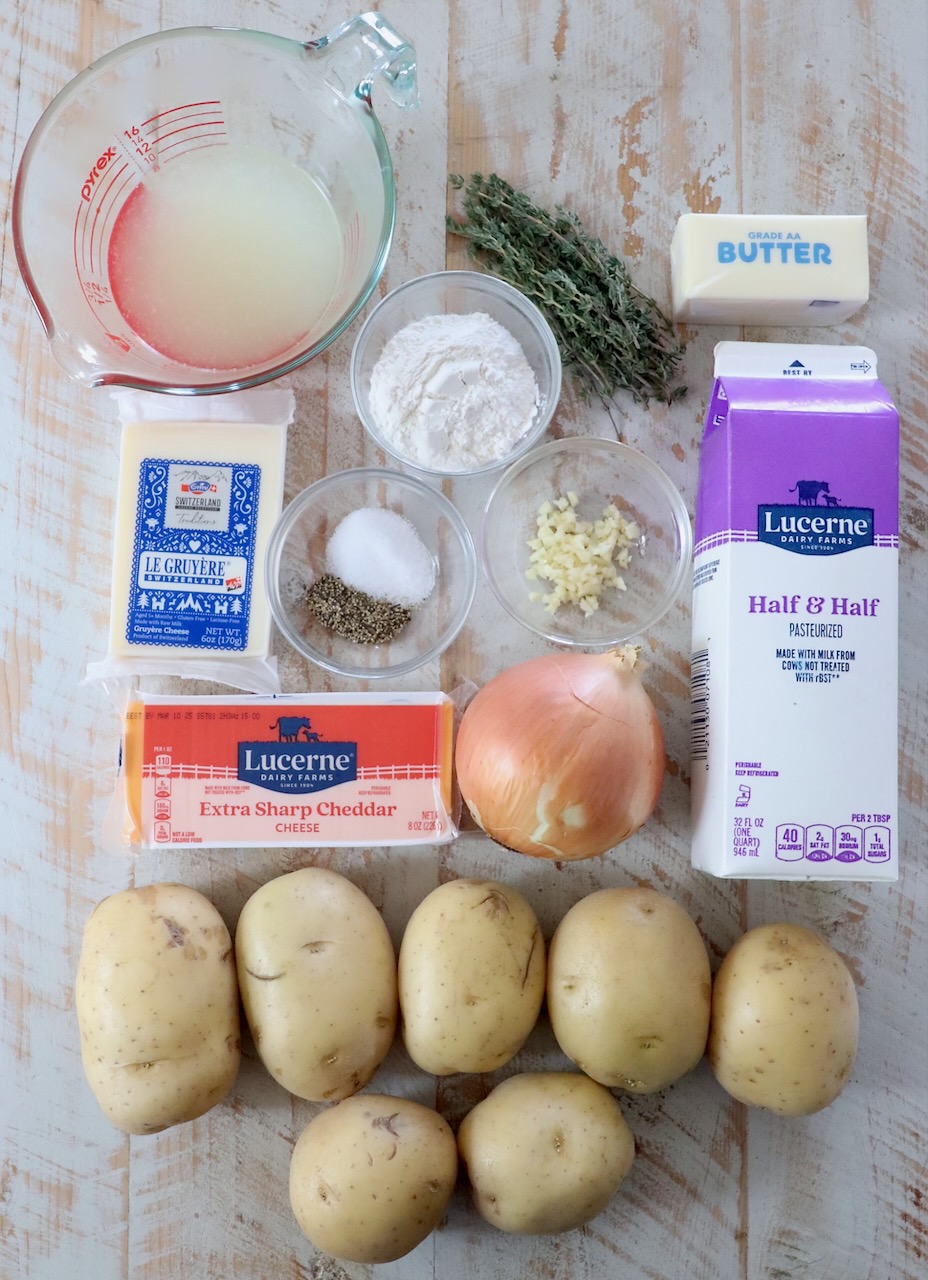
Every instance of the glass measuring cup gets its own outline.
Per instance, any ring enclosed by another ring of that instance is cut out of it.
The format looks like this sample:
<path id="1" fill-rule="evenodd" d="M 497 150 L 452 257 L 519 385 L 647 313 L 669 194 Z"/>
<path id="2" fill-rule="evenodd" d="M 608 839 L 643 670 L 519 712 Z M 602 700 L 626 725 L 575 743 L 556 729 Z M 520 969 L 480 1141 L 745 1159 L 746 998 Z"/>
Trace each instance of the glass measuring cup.
<path id="1" fill-rule="evenodd" d="M 326 37 L 305 42 L 235 28 L 191 27 L 159 32 L 119 47 L 80 73 L 53 100 L 29 137 L 13 188 L 13 238 L 18 264 L 58 362 L 86 386 L 126 386 L 178 394 L 218 393 L 255 385 L 293 370 L 334 342 L 363 307 L 383 271 L 393 233 L 396 197 L 389 149 L 371 104 L 373 78 L 381 76 L 392 99 L 403 108 L 418 105 L 415 50 L 379 13 L 351 18 Z"/>

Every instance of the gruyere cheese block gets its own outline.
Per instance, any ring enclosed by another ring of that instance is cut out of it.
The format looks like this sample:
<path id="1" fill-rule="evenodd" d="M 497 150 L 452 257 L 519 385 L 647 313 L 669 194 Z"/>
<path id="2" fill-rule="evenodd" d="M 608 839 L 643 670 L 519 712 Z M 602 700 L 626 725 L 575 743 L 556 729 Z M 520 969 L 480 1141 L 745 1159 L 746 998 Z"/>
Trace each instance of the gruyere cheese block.
<path id="1" fill-rule="evenodd" d="M 870 293 L 866 216 L 683 214 L 678 220 L 671 243 L 671 266 L 674 319 L 694 323 L 779 326 L 788 325 L 824 326 L 843 322 L 867 302 Z"/>
<path id="2" fill-rule="evenodd" d="M 152 405 L 148 399 L 127 397 L 121 411 L 123 419 L 116 507 L 108 658 L 89 667 L 88 676 L 171 674 L 210 678 L 260 692 L 277 692 L 279 680 L 271 653 L 272 621 L 264 581 L 266 549 L 282 507 L 287 427 L 292 416 L 292 393 L 258 390 L 219 398 L 205 410 L 198 406 Z"/>
<path id="3" fill-rule="evenodd" d="M 452 816 L 452 757 L 454 706 L 450 696 L 440 692 L 303 694 L 270 698 L 139 694 L 130 702 L 125 715 L 120 783 L 121 803 L 114 808 L 128 823 L 118 839 L 133 848 L 378 846 L 447 843 L 458 834 Z"/>

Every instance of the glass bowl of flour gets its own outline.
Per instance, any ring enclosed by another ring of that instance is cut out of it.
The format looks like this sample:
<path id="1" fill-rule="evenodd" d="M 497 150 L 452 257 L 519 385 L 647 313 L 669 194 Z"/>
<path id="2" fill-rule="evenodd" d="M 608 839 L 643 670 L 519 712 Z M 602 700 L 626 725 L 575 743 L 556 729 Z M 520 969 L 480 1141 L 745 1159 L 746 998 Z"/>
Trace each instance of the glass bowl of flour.
<path id="1" fill-rule="evenodd" d="M 558 344 L 544 315 L 524 294 L 504 281 L 482 272 L 462 270 L 432 273 L 412 279 L 389 293 L 371 312 L 357 336 L 351 357 L 350 380 L 356 411 L 373 441 L 403 466 L 433 475 L 476 475 L 504 468 L 535 445 L 548 429 L 560 396 L 562 368 Z"/>

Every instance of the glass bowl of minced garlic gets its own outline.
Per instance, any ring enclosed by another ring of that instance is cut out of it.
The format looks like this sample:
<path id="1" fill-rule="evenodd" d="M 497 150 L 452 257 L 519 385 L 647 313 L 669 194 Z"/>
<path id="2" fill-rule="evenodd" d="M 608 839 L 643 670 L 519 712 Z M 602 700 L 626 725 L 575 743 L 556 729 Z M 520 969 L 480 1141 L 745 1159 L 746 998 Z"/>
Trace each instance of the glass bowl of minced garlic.
<path id="1" fill-rule="evenodd" d="M 644 635 L 679 599 L 690 578 L 693 538 L 689 514 L 681 495 L 664 471 L 643 453 L 620 442 L 591 437 L 557 439 L 532 450 L 505 470 L 486 503 L 479 538 L 480 561 L 491 589 L 505 610 L 532 632 L 558 645 L 605 649 Z"/>

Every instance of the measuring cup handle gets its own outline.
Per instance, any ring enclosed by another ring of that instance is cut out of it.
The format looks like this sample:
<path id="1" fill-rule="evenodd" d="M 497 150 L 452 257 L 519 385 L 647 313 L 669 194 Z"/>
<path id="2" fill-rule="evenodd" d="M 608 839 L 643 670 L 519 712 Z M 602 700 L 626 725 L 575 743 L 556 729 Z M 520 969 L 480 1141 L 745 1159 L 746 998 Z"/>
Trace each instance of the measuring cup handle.
<path id="1" fill-rule="evenodd" d="M 338 53 L 339 58 L 330 65 L 330 73 L 337 82 L 336 87 L 343 92 L 353 91 L 370 105 L 374 75 L 383 75 L 391 99 L 402 109 L 415 108 L 419 103 L 415 49 L 411 43 L 377 12 L 369 12 L 345 21 L 328 35 L 315 40 L 303 42 L 307 51 L 316 54 Z M 353 63 L 352 75 L 361 70 L 361 79 L 353 86 L 341 82 L 339 67 L 342 54 L 348 54 Z"/>

